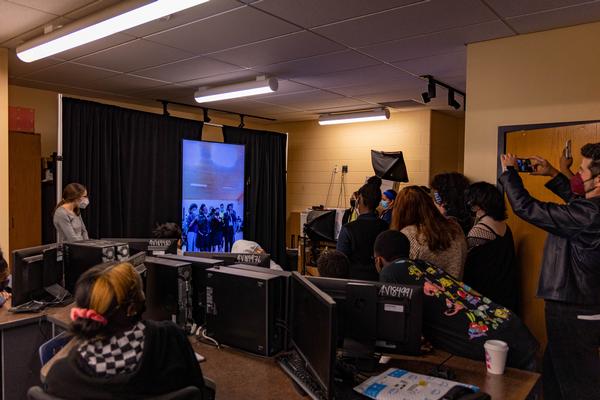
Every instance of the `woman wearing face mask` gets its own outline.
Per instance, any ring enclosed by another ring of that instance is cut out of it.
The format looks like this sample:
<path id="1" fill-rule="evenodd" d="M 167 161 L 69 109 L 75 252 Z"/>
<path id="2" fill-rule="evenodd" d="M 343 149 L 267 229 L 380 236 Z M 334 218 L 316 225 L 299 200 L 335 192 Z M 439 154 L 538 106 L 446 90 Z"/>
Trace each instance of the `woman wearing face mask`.
<path id="1" fill-rule="evenodd" d="M 88 194 L 86 188 L 82 185 L 78 183 L 70 183 L 63 190 L 62 200 L 58 204 L 54 212 L 53 221 L 55 227 L 57 231 L 57 242 L 69 242 L 89 239 L 87 230 L 81 216 L 80 210 L 86 208 L 89 204 Z"/>
<path id="2" fill-rule="evenodd" d="M 353 193 L 350 199 L 350 208 L 346 209 L 342 218 L 342 225 L 344 225 L 357 219 L 358 215 L 357 205 L 358 191 Z"/>
<path id="3" fill-rule="evenodd" d="M 382 193 L 382 199 L 380 202 L 380 206 L 382 210 L 380 216 L 381 219 L 385 220 L 389 224 L 387 225 L 391 224 L 393 206 L 395 199 L 398 193 L 392 189 L 388 189 Z"/>
<path id="4" fill-rule="evenodd" d="M 512 232 L 505 222 L 507 215 L 503 196 L 494 185 L 484 182 L 478 182 L 471 185 L 465 192 L 465 201 L 475 218 L 475 222 L 467 236 L 468 251 L 464 271 L 463 281 L 481 294 L 517 313 L 519 301 L 519 276 Z"/>

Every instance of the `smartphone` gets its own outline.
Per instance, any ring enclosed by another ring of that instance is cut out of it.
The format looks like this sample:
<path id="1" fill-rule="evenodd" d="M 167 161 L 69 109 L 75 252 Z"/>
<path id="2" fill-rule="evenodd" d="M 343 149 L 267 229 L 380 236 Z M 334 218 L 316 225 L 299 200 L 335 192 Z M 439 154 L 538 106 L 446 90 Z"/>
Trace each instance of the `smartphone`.
<path id="1" fill-rule="evenodd" d="M 570 139 L 566 141 L 564 151 L 564 156 L 566 159 L 570 159 L 572 158 L 571 141 Z"/>
<path id="2" fill-rule="evenodd" d="M 535 170 L 534 166 L 532 164 L 530 159 L 517 158 L 517 168 L 519 172 L 534 172 Z"/>

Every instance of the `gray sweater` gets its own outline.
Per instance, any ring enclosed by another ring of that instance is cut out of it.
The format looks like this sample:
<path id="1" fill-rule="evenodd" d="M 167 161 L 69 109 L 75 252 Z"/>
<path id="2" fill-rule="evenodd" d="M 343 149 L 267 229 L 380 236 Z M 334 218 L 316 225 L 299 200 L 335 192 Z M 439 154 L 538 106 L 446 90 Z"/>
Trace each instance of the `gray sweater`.
<path id="1" fill-rule="evenodd" d="M 58 207 L 53 216 L 53 222 L 57 232 L 57 242 L 69 242 L 89 239 L 87 230 L 81 216 L 69 211 L 63 207 Z"/>

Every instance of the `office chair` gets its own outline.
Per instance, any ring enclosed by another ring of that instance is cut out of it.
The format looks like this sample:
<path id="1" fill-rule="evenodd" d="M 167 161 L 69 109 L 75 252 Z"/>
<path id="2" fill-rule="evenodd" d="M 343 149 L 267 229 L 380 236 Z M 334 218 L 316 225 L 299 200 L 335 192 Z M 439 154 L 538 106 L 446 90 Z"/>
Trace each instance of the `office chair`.
<path id="1" fill-rule="evenodd" d="M 42 366 L 44 365 L 57 353 L 68 343 L 71 338 L 71 336 L 65 331 L 63 332 L 44 343 L 39 347 L 39 354 L 41 365 Z"/>
<path id="2" fill-rule="evenodd" d="M 216 387 L 213 381 L 205 379 L 205 385 L 204 397 L 202 397 L 202 391 L 194 386 L 185 387 L 176 391 L 164 394 L 156 397 L 149 398 L 146 400 L 197 400 L 201 399 L 208 400 L 215 400 Z M 34 386 L 28 389 L 27 396 L 28 400 L 65 400 L 46 393 L 40 386 Z"/>

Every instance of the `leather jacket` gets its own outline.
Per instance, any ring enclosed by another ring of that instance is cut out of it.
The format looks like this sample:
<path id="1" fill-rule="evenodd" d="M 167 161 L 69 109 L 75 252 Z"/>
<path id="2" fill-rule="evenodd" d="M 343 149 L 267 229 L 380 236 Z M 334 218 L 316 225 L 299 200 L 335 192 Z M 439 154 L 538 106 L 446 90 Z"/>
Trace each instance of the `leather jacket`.
<path id="1" fill-rule="evenodd" d="M 524 220 L 550 233 L 545 243 L 542 265 L 538 286 L 537 296 L 545 299 L 584 305 L 600 305 L 600 196 L 588 199 L 574 197 L 570 189 L 569 179 L 561 173 L 547 183 L 546 187 L 567 202 L 561 205 L 550 202 L 542 202 L 533 198 L 524 187 L 521 179 L 515 168 L 508 168 L 499 178 L 515 214 Z"/>

